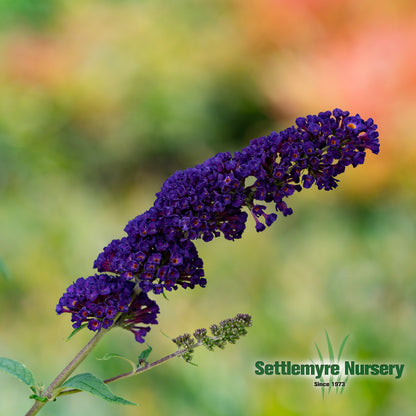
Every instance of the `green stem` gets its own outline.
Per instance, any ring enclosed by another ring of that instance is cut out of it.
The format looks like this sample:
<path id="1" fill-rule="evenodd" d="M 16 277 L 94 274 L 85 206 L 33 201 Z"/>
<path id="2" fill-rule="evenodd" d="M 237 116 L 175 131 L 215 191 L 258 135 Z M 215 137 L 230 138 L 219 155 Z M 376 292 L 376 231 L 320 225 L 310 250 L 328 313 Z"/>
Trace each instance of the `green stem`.
<path id="1" fill-rule="evenodd" d="M 75 357 L 62 371 L 52 382 L 46 390 L 41 393 L 42 397 L 45 397 L 49 400 L 43 402 L 36 400 L 34 404 L 30 410 L 26 414 L 26 416 L 32 416 L 37 414 L 42 407 L 50 401 L 53 401 L 57 395 L 60 395 L 56 391 L 68 378 L 82 362 L 88 355 L 97 344 L 102 337 L 107 333 L 109 329 L 102 329 L 93 336 L 93 337 L 85 346 Z"/>
<path id="2" fill-rule="evenodd" d="M 196 343 L 188 348 L 182 349 L 163 357 L 156 361 L 139 368 L 134 371 L 129 372 L 118 375 L 104 380 L 104 383 L 108 384 L 115 381 L 134 376 L 151 369 L 173 358 L 180 356 L 191 349 L 201 346 L 203 344 Z M 74 389 L 66 390 L 59 393 L 58 392 L 58 396 L 68 395 L 80 392 L 82 390 Z"/>

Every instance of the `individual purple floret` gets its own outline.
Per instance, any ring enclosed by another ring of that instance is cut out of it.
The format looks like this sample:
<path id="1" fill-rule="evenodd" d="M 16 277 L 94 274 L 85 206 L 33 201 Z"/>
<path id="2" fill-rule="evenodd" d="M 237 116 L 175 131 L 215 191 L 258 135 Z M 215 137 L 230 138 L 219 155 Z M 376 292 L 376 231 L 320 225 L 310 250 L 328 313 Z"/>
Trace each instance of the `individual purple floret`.
<path id="1" fill-rule="evenodd" d="M 135 285 L 134 281 L 122 279 L 118 276 L 113 277 L 106 274 L 100 274 L 78 279 L 70 286 L 60 299 L 56 309 L 57 314 L 70 313 L 74 328 L 79 328 L 83 323 L 87 323 L 88 328 L 93 331 L 98 331 L 102 328 L 106 329 L 113 325 L 116 317 L 122 326 L 134 332 L 137 340 L 143 343 L 143 336 L 149 331 L 151 327 L 140 327 L 140 323 L 148 324 L 157 323 L 156 318 L 159 309 L 155 302 L 149 299 L 143 292 L 136 296 L 134 290 Z M 136 335 L 140 332 L 140 336 Z"/>

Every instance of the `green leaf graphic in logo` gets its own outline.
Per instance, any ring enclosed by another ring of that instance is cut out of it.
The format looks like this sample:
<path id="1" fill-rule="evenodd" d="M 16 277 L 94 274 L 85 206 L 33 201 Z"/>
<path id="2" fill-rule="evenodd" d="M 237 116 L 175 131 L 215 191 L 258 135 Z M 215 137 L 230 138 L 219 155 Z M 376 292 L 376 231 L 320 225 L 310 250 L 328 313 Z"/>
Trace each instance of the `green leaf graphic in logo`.
<path id="1" fill-rule="evenodd" d="M 326 342 L 327 340 L 328 355 L 330 364 L 339 364 L 341 357 L 343 351 L 346 343 L 350 335 L 348 334 L 343 340 L 340 347 L 336 362 L 335 359 L 334 349 L 333 347 L 328 333 L 325 328 Z M 339 375 L 334 383 L 334 376 L 331 374 L 329 379 L 328 394 L 330 393 L 332 387 L 335 385 L 335 390 L 337 394 L 340 393 L 341 395 L 344 390 L 349 377 L 348 375 L 345 379 L 342 379 L 342 374 Z M 325 364 L 324 360 L 323 355 L 316 342 L 314 344 L 318 353 L 319 358 L 322 364 Z M 325 396 L 325 386 L 321 386 L 322 395 L 323 400 Z M 324 384 L 324 379 L 322 376 L 319 381 Z M 313 360 L 311 360 L 313 364 L 315 364 Z"/>

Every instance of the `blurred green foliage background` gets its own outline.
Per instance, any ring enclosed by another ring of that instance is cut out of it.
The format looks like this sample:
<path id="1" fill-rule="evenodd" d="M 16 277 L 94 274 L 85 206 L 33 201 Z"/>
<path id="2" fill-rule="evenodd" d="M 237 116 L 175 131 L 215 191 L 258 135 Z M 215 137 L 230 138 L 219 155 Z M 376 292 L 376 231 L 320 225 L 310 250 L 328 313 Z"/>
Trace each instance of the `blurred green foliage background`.
<path id="1" fill-rule="evenodd" d="M 218 152 L 240 150 L 251 139 L 292 125 L 296 117 L 338 107 L 376 119 L 381 135 L 381 154 L 367 159 L 365 165 L 344 173 L 338 190 L 328 193 L 311 190 L 292 197 L 289 203 L 296 212 L 259 235 L 250 223 L 243 239 L 232 243 L 221 240 L 197 244 L 209 278 L 207 288 L 172 293 L 168 300 L 160 299 L 160 324 L 147 336 L 154 360 L 176 349 L 160 331 L 173 337 L 242 312 L 253 315 L 254 326 L 237 345 L 215 353 L 199 350 L 195 353 L 196 368 L 176 359 L 134 379 L 113 383 L 113 392 L 139 404 L 138 408 L 111 405 L 85 393 L 48 404 L 41 413 L 45 415 L 232 415 L 414 415 L 416 410 L 416 378 L 415 189 L 416 135 L 413 127 L 416 110 L 416 62 L 413 51 L 416 40 L 416 7 L 413 1 L 303 0 L 174 0 L 71 1 L 67 0 L 0 0 L 0 355 L 24 362 L 46 386 L 91 336 L 82 332 L 69 342 L 64 341 L 71 330 L 69 318 L 55 315 L 55 304 L 68 285 L 78 277 L 93 274 L 92 262 L 108 241 L 122 236 L 126 222 L 150 207 L 163 181 L 176 170 L 193 166 Z M 403 378 L 352 378 L 342 396 L 331 393 L 324 401 L 310 379 L 282 376 L 265 378 L 254 375 L 254 362 L 279 360 L 306 361 L 317 358 L 314 343 L 324 346 L 326 328 L 336 348 L 347 334 L 351 334 L 343 356 L 361 362 L 406 363 Z M 109 351 L 135 358 L 141 349 L 131 335 L 116 329 L 97 348 L 79 370 L 107 377 L 128 370 L 123 362 L 95 360 Z M 0 415 L 21 415 L 30 408 L 29 390 L 5 374 L 0 374 Z"/>

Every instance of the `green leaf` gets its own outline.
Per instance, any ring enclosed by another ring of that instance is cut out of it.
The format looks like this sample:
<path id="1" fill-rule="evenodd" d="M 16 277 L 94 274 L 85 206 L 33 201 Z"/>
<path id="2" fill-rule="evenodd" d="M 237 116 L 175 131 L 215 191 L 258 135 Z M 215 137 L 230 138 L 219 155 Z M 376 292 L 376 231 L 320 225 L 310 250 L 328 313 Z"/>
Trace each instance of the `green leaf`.
<path id="1" fill-rule="evenodd" d="M 198 364 L 195 363 L 191 361 L 187 361 L 187 363 L 196 367 L 198 367 Z"/>
<path id="2" fill-rule="evenodd" d="M 34 399 L 41 402 L 45 402 L 49 399 L 47 397 L 39 396 L 35 394 L 33 394 L 29 396 L 30 399 Z"/>
<path id="3" fill-rule="evenodd" d="M 325 328 L 325 332 L 327 341 L 329 357 L 331 363 L 335 362 L 334 361 L 334 355 L 333 350 L 328 333 L 327 332 Z"/>
<path id="4" fill-rule="evenodd" d="M 339 362 L 341 357 L 342 352 L 347 340 L 349 337 L 349 335 L 347 335 L 344 339 L 341 345 L 340 350 L 338 356 L 338 361 L 336 362 Z"/>
<path id="5" fill-rule="evenodd" d="M 76 389 L 88 392 L 109 402 L 120 404 L 129 405 L 137 405 L 113 394 L 106 384 L 102 380 L 90 373 L 84 373 L 75 376 L 71 378 L 64 383 L 62 387 Z"/>
<path id="6" fill-rule="evenodd" d="M 322 363 L 324 362 L 323 357 L 319 348 L 317 344 L 316 343 L 315 341 L 315 346 L 317 350 L 319 356 Z"/>
<path id="7" fill-rule="evenodd" d="M 136 369 L 136 366 L 134 362 L 127 358 L 121 355 L 112 353 L 109 353 L 107 354 L 101 358 L 98 358 L 98 360 L 108 360 L 114 358 L 118 358 L 123 360 L 127 362 L 132 366 L 132 369 L 133 373 Z"/>
<path id="8" fill-rule="evenodd" d="M 342 394 L 347 384 L 349 378 L 349 374 L 344 380 L 345 385 L 343 386 L 342 387 L 340 391 L 340 394 Z"/>
<path id="9" fill-rule="evenodd" d="M 160 329 L 160 333 L 170 340 L 172 340 L 172 338 L 170 337 L 162 331 Z"/>
<path id="10" fill-rule="evenodd" d="M 4 357 L 0 357 L 0 369 L 16 377 L 28 386 L 33 386 L 35 383 L 34 377 L 31 371 L 23 364 L 17 361 L 12 360 Z"/>
<path id="11" fill-rule="evenodd" d="M 152 351 L 152 348 L 149 344 L 147 348 L 140 353 L 138 357 L 138 368 L 142 366 L 143 365 L 147 364 L 149 355 Z"/>
<path id="12" fill-rule="evenodd" d="M 341 382 L 342 375 L 340 374 L 339 374 L 336 380 L 337 383 Z M 336 390 L 336 394 L 338 394 L 339 386 L 337 385 L 335 389 Z"/>
<path id="13" fill-rule="evenodd" d="M 329 380 L 328 393 L 329 394 L 331 390 L 332 386 L 333 378 L 333 376 L 331 375 Z"/>
<path id="14" fill-rule="evenodd" d="M 69 335 L 65 341 L 67 342 L 75 335 L 89 324 L 85 323 L 83 324 L 79 327 L 73 330 L 70 335 Z"/>

